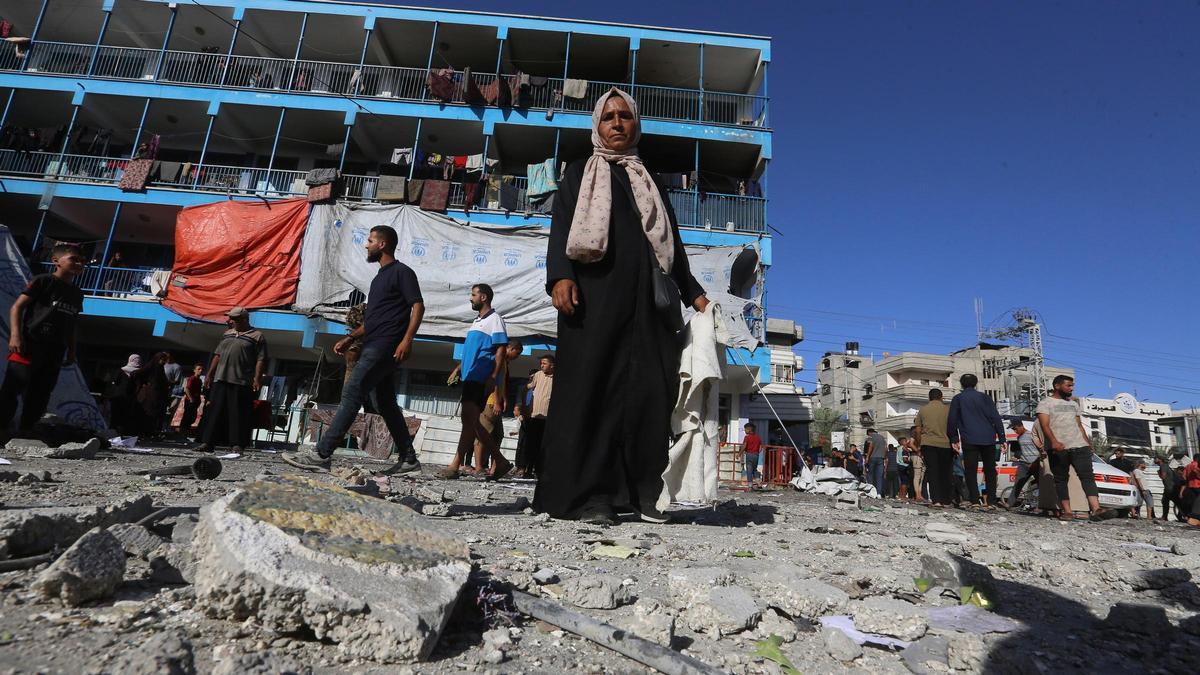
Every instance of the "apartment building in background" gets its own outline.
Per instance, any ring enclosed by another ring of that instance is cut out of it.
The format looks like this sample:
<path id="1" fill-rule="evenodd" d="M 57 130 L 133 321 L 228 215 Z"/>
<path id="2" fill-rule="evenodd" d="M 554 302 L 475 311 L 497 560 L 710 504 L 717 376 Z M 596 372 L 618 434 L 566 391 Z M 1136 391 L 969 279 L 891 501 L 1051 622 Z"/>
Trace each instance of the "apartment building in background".
<path id="1" fill-rule="evenodd" d="M 185 359 L 201 359 L 215 342 L 221 327 L 184 318 L 162 307 L 150 290 L 155 273 L 172 268 L 175 220 L 181 208 L 227 200 L 271 201 L 305 195 L 304 177 L 311 168 L 337 168 L 344 176 L 343 200 L 374 203 L 379 176 L 408 158 L 410 178 L 422 155 L 479 156 L 514 189 L 511 203 L 471 203 L 465 182 L 453 173 L 447 216 L 480 227 L 549 226 L 549 214 L 526 195 L 528 166 L 550 161 L 554 167 L 590 155 L 590 114 L 596 99 L 614 85 L 626 89 L 637 99 L 644 117 L 641 153 L 649 168 L 668 177 L 669 195 L 688 245 L 745 247 L 765 270 L 772 259 L 766 186 L 773 139 L 767 98 L 770 38 L 584 21 L 321 0 L 207 0 L 201 4 L 160 0 L 0 0 L 0 12 L 20 40 L 0 42 L 0 213 L 37 272 L 45 270 L 47 246 L 56 240 L 82 241 L 94 262 L 79 282 L 87 295 L 81 325 L 83 362 L 122 365 L 129 351 L 173 350 Z M 279 308 L 252 311 L 251 324 L 264 330 L 271 345 L 270 373 L 297 381 L 332 380 L 331 345 L 346 331 L 341 324 Z M 407 408 L 446 413 L 455 396 L 442 385 L 455 353 L 454 340 L 424 335 L 398 385 Z M 770 350 L 732 350 L 726 391 L 743 394 L 772 378 Z M 123 192 L 118 186 L 123 168 L 141 146 L 157 145 L 155 167 L 143 192 Z M 501 78 L 520 78 L 520 101 L 472 100 L 471 81 L 486 95 Z M 764 315 L 747 316 L 760 341 L 765 341 Z M 766 279 L 761 273 L 749 284 L 761 299 Z M 549 338 L 531 350 L 553 348 Z"/>
<path id="2" fill-rule="evenodd" d="M 857 343 L 849 342 L 843 352 L 826 352 L 817 366 L 817 386 L 812 395 L 820 406 L 831 408 L 843 416 L 847 429 L 847 443 L 863 444 L 867 428 L 876 428 L 892 442 L 908 436 L 918 410 L 927 403 L 930 388 L 940 388 L 947 402 L 960 391 L 959 378 L 968 372 L 980 378 L 976 389 L 991 396 L 1003 415 L 1029 415 L 1029 398 L 1031 375 L 1028 365 L 1032 352 L 1026 347 L 981 343 L 946 355 L 905 351 L 897 355 L 883 354 L 881 358 L 861 354 Z M 1073 375 L 1074 370 L 1046 367 L 1047 382 L 1059 374 Z"/>

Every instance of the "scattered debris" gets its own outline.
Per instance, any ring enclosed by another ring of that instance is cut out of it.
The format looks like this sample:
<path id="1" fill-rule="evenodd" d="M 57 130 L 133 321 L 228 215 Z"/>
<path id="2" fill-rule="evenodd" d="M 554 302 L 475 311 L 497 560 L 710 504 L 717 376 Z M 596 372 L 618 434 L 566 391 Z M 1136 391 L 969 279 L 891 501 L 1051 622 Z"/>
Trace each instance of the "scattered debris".
<path id="1" fill-rule="evenodd" d="M 32 588 L 45 598 L 60 598 L 67 606 L 78 606 L 90 600 L 105 598 L 112 594 L 123 580 L 125 569 L 125 555 L 119 540 L 110 533 L 97 527 L 84 534 L 53 563 L 37 576 Z"/>
<path id="2" fill-rule="evenodd" d="M 539 584 L 549 584 L 556 583 L 559 579 L 558 575 L 551 569 L 547 568 L 541 568 L 532 574 L 532 578 Z"/>
<path id="3" fill-rule="evenodd" d="M 874 633 L 911 641 L 921 637 L 928 631 L 928 622 L 925 609 L 904 601 L 889 597 L 875 596 L 851 604 L 849 608 L 856 627 L 866 633 Z"/>
<path id="4" fill-rule="evenodd" d="M 128 523 L 119 523 L 111 526 L 107 529 L 120 543 L 126 555 L 146 560 L 161 546 L 165 543 L 164 539 L 151 532 L 144 525 Z"/>
<path id="5" fill-rule="evenodd" d="M 599 574 L 570 579 L 561 584 L 564 600 L 579 607 L 590 609 L 613 609 L 633 601 L 628 587 L 624 586 L 619 578 L 609 575 Z"/>
<path id="6" fill-rule="evenodd" d="M 902 649 L 908 647 L 910 642 L 883 635 L 866 633 L 856 629 L 854 620 L 850 617 L 842 615 L 820 617 L 820 622 L 824 627 L 839 630 L 856 643 L 860 645 L 868 645 L 893 649 Z"/>
<path id="7" fill-rule="evenodd" d="M 601 544 L 591 549 L 588 553 L 588 557 L 592 558 L 601 557 L 605 557 L 623 559 L 631 558 L 638 555 L 639 551 L 629 547 L 620 545 L 607 545 Z"/>
<path id="8" fill-rule="evenodd" d="M 744 588 L 737 586 L 716 586 L 709 589 L 703 598 L 686 609 L 684 616 L 689 626 L 693 631 L 707 633 L 718 636 L 729 635 L 754 628 L 761 617 L 761 611 L 753 595 Z"/>
<path id="9" fill-rule="evenodd" d="M 1192 576 L 1189 570 L 1181 568 L 1163 568 L 1159 569 L 1139 570 L 1126 580 L 1135 591 L 1159 590 L 1192 580 Z"/>
<path id="10" fill-rule="evenodd" d="M 114 664 L 104 670 L 125 675 L 192 675 L 196 673 L 192 645 L 183 633 L 175 631 L 170 631 L 153 636 L 140 645 L 133 648 L 118 658 Z"/>
<path id="11" fill-rule="evenodd" d="M 965 604 L 956 606 L 930 608 L 927 614 L 929 627 L 933 629 L 964 632 L 977 634 L 1013 632 L 1021 628 L 1021 624 L 1011 619 L 994 614 L 974 604 Z"/>
<path id="12" fill-rule="evenodd" d="M 152 508 L 151 496 L 144 495 L 140 497 L 122 500 L 106 506 L 31 508 L 0 512 L 0 558 L 38 554 L 69 546 L 84 533 L 93 528 L 106 527 L 121 522 L 134 522 L 148 515 Z"/>
<path id="13" fill-rule="evenodd" d="M 832 627 L 826 627 L 822 631 L 825 647 L 830 656 L 842 662 L 850 662 L 862 656 L 863 652 L 862 645 L 854 640 L 841 629 Z"/>
<path id="14" fill-rule="evenodd" d="M 926 524 L 925 533 L 928 540 L 935 543 L 954 544 L 964 544 L 971 542 L 971 537 L 969 534 L 957 527 L 946 523 L 936 522 Z"/>

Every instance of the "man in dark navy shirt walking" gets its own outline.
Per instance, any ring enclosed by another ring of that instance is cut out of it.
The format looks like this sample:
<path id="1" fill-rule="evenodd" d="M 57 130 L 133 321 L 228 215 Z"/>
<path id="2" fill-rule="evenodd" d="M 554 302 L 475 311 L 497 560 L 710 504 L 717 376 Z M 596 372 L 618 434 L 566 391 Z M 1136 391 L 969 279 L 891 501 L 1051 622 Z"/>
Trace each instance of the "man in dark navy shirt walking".
<path id="1" fill-rule="evenodd" d="M 342 354 L 360 337 L 362 341 L 361 353 L 353 372 L 344 386 L 338 411 L 315 448 L 305 447 L 294 453 L 285 453 L 282 459 L 293 466 L 311 470 L 329 470 L 334 450 L 344 437 L 359 411 L 366 395 L 373 395 L 375 408 L 383 418 L 397 448 L 399 461 L 383 473 L 405 473 L 419 470 L 420 466 L 402 412 L 397 404 L 394 383 L 395 368 L 412 354 L 413 341 L 423 319 L 424 305 L 416 275 L 410 267 L 396 260 L 394 255 L 398 240 L 397 232 L 389 226 L 378 226 L 371 229 L 366 246 L 368 262 L 379 263 L 380 269 L 371 284 L 363 324 L 338 342 L 334 348 L 335 353 Z"/>
<path id="2" fill-rule="evenodd" d="M 951 400 L 947 426 L 949 438 L 957 449 L 961 448 L 967 488 L 971 504 L 980 504 L 977 474 L 980 458 L 983 462 L 988 502 L 986 506 L 997 505 L 1005 508 L 1005 503 L 997 497 L 996 444 L 1006 437 L 1003 423 L 994 401 L 976 389 L 978 379 L 976 375 L 968 373 L 959 378 L 963 390 Z"/>

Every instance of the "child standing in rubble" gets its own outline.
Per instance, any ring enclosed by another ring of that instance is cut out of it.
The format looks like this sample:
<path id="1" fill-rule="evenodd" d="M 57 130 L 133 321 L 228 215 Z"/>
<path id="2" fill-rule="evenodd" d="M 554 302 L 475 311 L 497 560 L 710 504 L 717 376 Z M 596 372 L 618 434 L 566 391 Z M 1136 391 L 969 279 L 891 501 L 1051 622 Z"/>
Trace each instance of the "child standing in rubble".
<path id="1" fill-rule="evenodd" d="M 19 426 L 19 432 L 29 432 L 45 412 L 62 366 L 76 362 L 76 323 L 83 304 L 83 292 L 72 282 L 83 271 L 84 255 L 77 245 L 60 243 L 51 250 L 55 272 L 35 276 L 10 309 L 10 353 L 3 385 L 0 389 L 0 422 L 6 432 L 11 423 L 20 398 L 23 405 Z"/>

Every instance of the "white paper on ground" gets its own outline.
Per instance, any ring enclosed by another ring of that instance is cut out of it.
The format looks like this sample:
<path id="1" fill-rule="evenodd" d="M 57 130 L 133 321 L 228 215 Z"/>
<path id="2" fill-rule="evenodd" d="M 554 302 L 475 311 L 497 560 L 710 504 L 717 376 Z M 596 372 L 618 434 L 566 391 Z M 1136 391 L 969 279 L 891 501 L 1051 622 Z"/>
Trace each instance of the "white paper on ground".
<path id="1" fill-rule="evenodd" d="M 4 458 L 0 458 L 0 465 L 11 465 L 11 461 L 8 460 Z"/>
<path id="2" fill-rule="evenodd" d="M 155 450 L 150 448 L 132 447 L 124 447 L 120 449 L 125 452 L 135 453 L 142 454 L 154 454 L 157 452 Z"/>
<path id="3" fill-rule="evenodd" d="M 215 456 L 218 459 L 236 459 L 242 456 L 238 453 L 231 453 L 233 452 L 222 455 Z"/>
<path id="4" fill-rule="evenodd" d="M 110 439 L 110 445 L 115 448 L 131 448 L 136 447 L 138 437 L 134 436 L 124 437 L 118 436 Z"/>
<path id="5" fill-rule="evenodd" d="M 820 621 L 823 626 L 833 628 L 841 631 L 859 645 L 869 644 L 879 646 L 900 649 L 907 648 L 911 643 L 903 640 L 876 634 L 865 633 L 856 629 L 852 618 L 844 615 L 820 617 Z"/>

